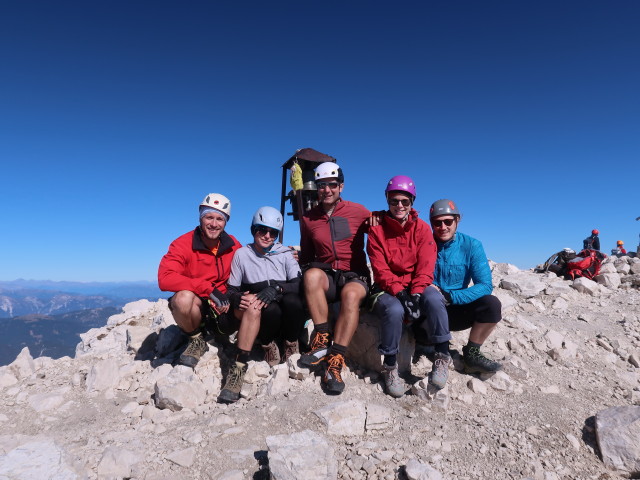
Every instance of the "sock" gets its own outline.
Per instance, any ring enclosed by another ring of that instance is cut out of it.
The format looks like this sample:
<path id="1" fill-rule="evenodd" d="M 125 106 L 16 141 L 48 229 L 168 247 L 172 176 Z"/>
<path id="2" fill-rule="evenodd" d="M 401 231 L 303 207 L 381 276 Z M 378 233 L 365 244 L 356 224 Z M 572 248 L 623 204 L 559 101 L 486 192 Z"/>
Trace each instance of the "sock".
<path id="1" fill-rule="evenodd" d="M 248 363 L 250 355 L 250 351 L 242 350 L 238 348 L 237 352 L 236 361 L 239 362 L 246 364 Z"/>
<path id="2" fill-rule="evenodd" d="M 330 349 L 329 353 L 332 354 L 339 354 L 343 356 L 343 358 L 346 354 L 347 348 L 348 347 L 333 343 Z"/>
<path id="3" fill-rule="evenodd" d="M 196 329 L 191 332 L 185 332 L 183 329 L 184 334 L 190 337 L 193 337 L 201 335 L 202 332 L 200 327 L 197 327 Z"/>
<path id="4" fill-rule="evenodd" d="M 396 365 L 397 361 L 397 355 L 395 354 L 391 355 L 384 355 L 384 365 L 388 366 L 392 366 Z"/>
<path id="5" fill-rule="evenodd" d="M 324 322 L 326 323 L 319 324 L 315 324 L 314 326 L 314 330 L 319 333 L 328 333 L 329 331 L 329 326 L 328 322 Z"/>
<path id="6" fill-rule="evenodd" d="M 434 345 L 435 349 L 436 352 L 444 354 L 449 355 L 449 341 L 445 341 L 445 342 L 438 343 Z"/>
<path id="7" fill-rule="evenodd" d="M 482 345 L 483 344 L 479 344 L 474 342 L 468 341 L 468 342 L 465 348 L 468 349 L 472 347 L 476 347 L 479 351 Z"/>

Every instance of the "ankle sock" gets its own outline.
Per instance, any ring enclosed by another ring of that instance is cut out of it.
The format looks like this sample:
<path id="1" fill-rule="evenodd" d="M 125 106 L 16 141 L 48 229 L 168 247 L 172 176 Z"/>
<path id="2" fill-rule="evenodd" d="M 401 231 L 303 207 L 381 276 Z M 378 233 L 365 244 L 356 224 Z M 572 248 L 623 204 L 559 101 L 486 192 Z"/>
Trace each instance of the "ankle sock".
<path id="1" fill-rule="evenodd" d="M 319 333 L 328 333 L 329 331 L 329 326 L 328 322 L 324 322 L 326 323 L 319 324 L 315 324 L 314 326 L 314 330 Z"/>
<path id="2" fill-rule="evenodd" d="M 470 349 L 472 347 L 476 347 L 479 351 L 482 345 L 474 342 L 468 341 L 467 345 L 465 347 L 466 349 Z"/>
<path id="3" fill-rule="evenodd" d="M 184 329 L 183 331 L 188 337 L 192 337 L 199 336 L 202 332 L 201 328 L 199 327 L 197 328 L 191 332 L 184 332 Z"/>
<path id="4" fill-rule="evenodd" d="M 346 354 L 347 348 L 348 347 L 333 343 L 330 349 L 329 353 L 332 354 L 339 354 L 343 356 L 343 358 Z"/>
<path id="5" fill-rule="evenodd" d="M 392 354 L 394 355 L 385 355 L 384 358 L 384 364 L 387 366 L 392 366 L 396 365 L 397 361 L 397 354 Z"/>
<path id="6" fill-rule="evenodd" d="M 438 343 L 434 345 L 435 350 L 436 352 L 444 354 L 449 355 L 449 341 L 445 341 L 445 342 Z"/>
<path id="7" fill-rule="evenodd" d="M 244 364 L 248 363 L 250 355 L 250 351 L 249 351 L 238 349 L 237 352 L 236 361 L 239 362 L 244 363 Z"/>

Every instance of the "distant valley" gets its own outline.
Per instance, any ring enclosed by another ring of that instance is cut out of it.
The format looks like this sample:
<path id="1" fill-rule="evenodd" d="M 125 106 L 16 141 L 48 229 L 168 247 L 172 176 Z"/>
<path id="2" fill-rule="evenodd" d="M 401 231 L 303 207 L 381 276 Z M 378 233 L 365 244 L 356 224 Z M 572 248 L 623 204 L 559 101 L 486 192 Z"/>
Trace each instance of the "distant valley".
<path id="1" fill-rule="evenodd" d="M 145 298 L 153 301 L 170 296 L 170 293 L 160 291 L 155 282 L 62 282 L 21 280 L 0 281 L 0 365 L 5 365 L 13 361 L 22 348 L 28 347 L 33 357 L 44 356 L 55 358 L 74 355 L 75 347 L 80 340 L 79 334 L 92 328 L 104 326 L 110 316 L 120 312 L 122 306 L 129 302 Z"/>

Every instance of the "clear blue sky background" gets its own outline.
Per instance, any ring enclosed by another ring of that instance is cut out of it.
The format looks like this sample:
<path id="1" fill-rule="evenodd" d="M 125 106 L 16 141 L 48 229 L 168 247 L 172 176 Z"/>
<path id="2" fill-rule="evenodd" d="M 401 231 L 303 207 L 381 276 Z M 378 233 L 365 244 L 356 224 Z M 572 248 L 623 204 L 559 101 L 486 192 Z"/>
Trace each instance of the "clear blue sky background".
<path id="1" fill-rule="evenodd" d="M 18 278 L 91 281 L 155 279 L 158 262 L 172 240 L 197 225 L 197 206 L 207 192 L 222 192 L 232 200 L 232 217 L 227 230 L 247 243 L 251 215 L 260 205 L 280 206 L 281 166 L 298 148 L 311 147 L 336 157 L 346 174 L 344 197 L 376 210 L 384 207 L 384 183 L 395 174 L 411 174 L 418 185 L 417 207 L 425 218 L 432 201 L 446 196 L 455 199 L 465 215 L 459 229 L 483 241 L 489 258 L 529 269 L 563 247 L 579 248 L 593 227 L 601 231 L 602 249 L 608 252 L 620 238 L 634 251 L 638 243 L 640 122 L 640 1 L 437 1 L 405 2 L 371 1 L 311 2 L 23 1 L 0 3 L 0 281 Z M 298 227 L 288 219 L 285 243 L 298 244 Z"/>

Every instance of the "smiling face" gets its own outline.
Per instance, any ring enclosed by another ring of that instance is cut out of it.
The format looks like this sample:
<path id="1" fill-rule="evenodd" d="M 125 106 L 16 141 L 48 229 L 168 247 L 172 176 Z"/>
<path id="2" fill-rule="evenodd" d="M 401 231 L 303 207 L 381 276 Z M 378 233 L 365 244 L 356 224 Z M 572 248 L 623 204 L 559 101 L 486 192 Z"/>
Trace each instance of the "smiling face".
<path id="1" fill-rule="evenodd" d="M 200 227 L 205 244 L 209 247 L 213 247 L 217 243 L 222 232 L 223 232 L 226 225 L 226 217 L 221 213 L 213 211 L 210 211 L 200 218 Z"/>
<path id="2" fill-rule="evenodd" d="M 326 210 L 331 209 L 340 199 L 340 194 L 343 190 L 344 184 L 339 183 L 337 178 L 328 178 L 316 181 L 316 184 L 318 196 L 318 203 Z"/>
<path id="3" fill-rule="evenodd" d="M 254 228 L 254 232 L 253 236 L 255 245 L 263 251 L 268 251 L 272 247 L 278 236 L 279 232 L 278 230 L 267 227 L 265 226 L 259 225 Z"/>
<path id="4" fill-rule="evenodd" d="M 389 211 L 390 215 L 401 223 L 405 222 L 411 210 L 412 200 L 411 195 L 397 191 L 393 191 L 388 194 L 387 200 L 389 207 Z"/>
<path id="5" fill-rule="evenodd" d="M 452 239 L 456 233 L 459 217 L 455 215 L 441 215 L 431 219 L 431 225 L 435 239 L 443 243 Z"/>

